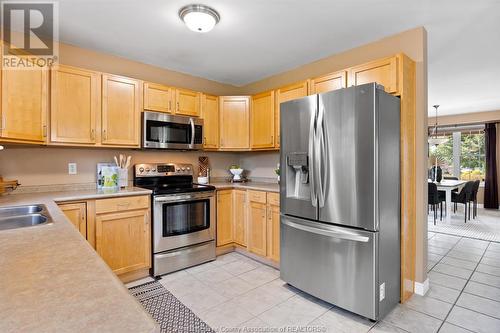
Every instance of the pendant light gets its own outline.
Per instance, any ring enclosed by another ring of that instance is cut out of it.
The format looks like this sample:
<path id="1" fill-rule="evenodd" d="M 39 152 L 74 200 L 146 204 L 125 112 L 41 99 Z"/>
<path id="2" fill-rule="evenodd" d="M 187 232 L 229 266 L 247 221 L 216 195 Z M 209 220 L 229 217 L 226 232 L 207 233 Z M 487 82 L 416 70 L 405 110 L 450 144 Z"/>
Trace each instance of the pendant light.
<path id="1" fill-rule="evenodd" d="M 179 12 L 179 16 L 189 29 L 195 32 L 204 33 L 211 31 L 220 20 L 220 16 L 217 11 L 210 7 L 204 5 L 198 4 L 193 4 L 181 8 Z"/>
<path id="2" fill-rule="evenodd" d="M 435 109 L 435 125 L 431 134 L 428 139 L 428 143 L 431 145 L 436 146 L 446 143 L 448 140 L 448 138 L 444 136 L 438 136 L 438 117 L 437 119 L 439 105 L 432 105 Z"/>

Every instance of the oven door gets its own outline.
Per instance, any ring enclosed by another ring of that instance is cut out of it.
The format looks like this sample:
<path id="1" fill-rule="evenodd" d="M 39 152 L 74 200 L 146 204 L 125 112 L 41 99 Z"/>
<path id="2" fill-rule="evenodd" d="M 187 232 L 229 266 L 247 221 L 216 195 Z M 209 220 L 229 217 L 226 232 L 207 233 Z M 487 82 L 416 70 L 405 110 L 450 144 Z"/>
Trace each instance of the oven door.
<path id="1" fill-rule="evenodd" d="M 179 116 L 173 116 L 162 113 L 154 112 L 143 112 L 143 117 L 142 121 L 143 127 L 143 148 L 170 149 L 178 149 L 189 150 L 202 149 L 203 129 L 203 120 L 195 118 Z"/>
<path id="2" fill-rule="evenodd" d="M 153 252 L 157 253 L 208 241 L 215 239 L 215 212 L 214 191 L 206 192 L 183 194 L 163 195 L 154 197 L 153 218 Z"/>

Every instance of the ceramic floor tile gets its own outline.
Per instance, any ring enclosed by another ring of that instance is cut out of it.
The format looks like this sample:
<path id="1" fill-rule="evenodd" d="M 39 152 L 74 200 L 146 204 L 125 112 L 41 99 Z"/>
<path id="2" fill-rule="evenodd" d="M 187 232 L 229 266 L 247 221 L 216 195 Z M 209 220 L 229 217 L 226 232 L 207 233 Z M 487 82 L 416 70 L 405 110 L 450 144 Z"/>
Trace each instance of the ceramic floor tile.
<path id="1" fill-rule="evenodd" d="M 500 256 L 497 257 L 499 258 L 495 258 L 483 257 L 480 262 L 484 264 L 490 265 L 491 266 L 500 267 Z"/>
<path id="2" fill-rule="evenodd" d="M 147 277 L 134 281 L 130 282 L 124 285 L 128 288 L 130 288 L 141 285 L 146 283 L 155 281 L 155 279 L 151 277 Z"/>
<path id="3" fill-rule="evenodd" d="M 496 251 L 493 251 L 489 249 L 485 251 L 484 256 L 484 257 L 489 258 L 498 259 L 500 257 L 500 253 Z"/>
<path id="4" fill-rule="evenodd" d="M 310 323 L 313 326 L 324 327 L 327 332 L 356 333 L 361 332 L 368 332 L 374 323 L 367 319 L 349 312 L 336 307 L 334 307 Z"/>
<path id="5" fill-rule="evenodd" d="M 488 333 L 498 333 L 500 330 L 500 320 L 486 315 L 457 306 L 455 306 L 452 310 L 446 321 L 450 323 L 475 332 Z"/>
<path id="6" fill-rule="evenodd" d="M 218 267 L 213 263 L 215 262 L 207 262 L 209 263 L 205 263 L 191 267 L 185 269 L 186 272 L 191 274 L 195 274 L 209 270 Z"/>
<path id="7" fill-rule="evenodd" d="M 205 283 L 219 282 L 222 281 L 227 280 L 233 277 L 234 276 L 222 268 L 221 267 L 217 267 L 208 270 L 193 274 L 194 277 L 201 281 Z"/>
<path id="8" fill-rule="evenodd" d="M 483 283 L 497 288 L 500 288 L 500 278 L 497 276 L 492 275 L 479 272 L 475 271 L 471 278 L 472 281 Z"/>
<path id="9" fill-rule="evenodd" d="M 239 324 L 240 331 L 238 332 L 272 332 L 271 327 L 266 323 L 257 317 L 255 317 L 245 322 L 240 325 Z"/>
<path id="10" fill-rule="evenodd" d="M 468 279 L 474 271 L 466 269 L 441 263 L 438 263 L 435 267 L 434 265 L 433 271 L 458 277 L 464 279 Z"/>
<path id="11" fill-rule="evenodd" d="M 491 242 L 489 245 L 488 249 L 499 251 L 500 251 L 500 243 L 496 242 Z"/>
<path id="12" fill-rule="evenodd" d="M 480 261 L 482 256 L 476 254 L 459 251 L 453 249 L 449 252 L 448 252 L 447 256 L 459 259 L 461 259 L 475 262 L 479 262 Z"/>
<path id="13" fill-rule="evenodd" d="M 492 266 L 480 263 L 477 268 L 476 271 L 489 274 L 498 276 L 500 280 L 500 267 Z"/>
<path id="14" fill-rule="evenodd" d="M 441 248 L 448 249 L 448 250 L 454 247 L 456 244 L 455 242 L 451 242 L 436 240 L 432 239 L 428 241 L 428 246 L 438 247 Z"/>
<path id="15" fill-rule="evenodd" d="M 239 275 L 259 267 L 260 265 L 254 261 L 248 260 L 237 260 L 222 266 L 221 267 L 225 270 L 234 275 Z"/>
<path id="16" fill-rule="evenodd" d="M 483 250 L 487 248 L 490 242 L 488 241 L 479 240 L 475 239 L 467 238 L 461 238 L 457 244 L 457 245 L 461 245 L 478 248 Z"/>
<path id="17" fill-rule="evenodd" d="M 473 247 L 466 245 L 457 244 L 453 249 L 457 251 L 464 252 L 472 254 L 481 255 L 485 252 L 485 249 L 481 249 L 479 248 Z"/>
<path id="18" fill-rule="evenodd" d="M 386 316 L 383 320 L 388 323 L 392 325 L 413 333 L 418 333 L 437 332 L 442 322 L 441 320 L 435 318 L 401 305 L 398 305 L 395 309 Z"/>
<path id="19" fill-rule="evenodd" d="M 441 255 L 446 255 L 450 250 L 451 249 L 444 248 L 428 245 L 428 252 L 431 253 Z"/>
<path id="20" fill-rule="evenodd" d="M 260 267 L 240 275 L 238 276 L 252 285 L 256 287 L 267 283 L 279 277 L 279 271 L 265 266 Z"/>
<path id="21" fill-rule="evenodd" d="M 407 331 L 397 327 L 383 321 L 380 321 L 372 327 L 372 329 L 368 332 L 373 333 L 405 333 L 409 331 Z"/>
<path id="22" fill-rule="evenodd" d="M 210 327 L 216 331 L 221 331 L 224 329 L 229 329 L 234 328 L 251 319 L 255 317 L 254 316 L 242 308 L 230 301 L 217 305 L 206 311 L 200 314 L 200 318 L 207 323 Z"/>
<path id="23" fill-rule="evenodd" d="M 268 289 L 263 288 L 259 287 L 248 292 L 242 295 L 238 296 L 233 299 L 237 305 L 243 308 L 247 311 L 256 316 L 270 309 L 276 305 L 282 302 L 291 297 L 291 295 L 287 293 L 270 293 Z"/>
<path id="24" fill-rule="evenodd" d="M 444 320 L 453 305 L 449 303 L 430 297 L 426 296 L 421 296 L 414 294 L 409 300 L 404 303 L 404 305 L 412 309 L 426 314 L 434 317 L 441 320 Z"/>
<path id="25" fill-rule="evenodd" d="M 456 305 L 478 312 L 484 314 L 500 319 L 500 302 L 499 302 L 478 296 L 466 293 L 462 293 L 457 301 Z M 498 328 L 500 331 L 500 326 Z"/>
<path id="26" fill-rule="evenodd" d="M 473 270 L 477 267 L 477 263 L 465 260 L 455 258 L 447 256 L 445 256 L 441 261 L 441 263 L 461 268 L 470 269 L 468 270 Z"/>
<path id="27" fill-rule="evenodd" d="M 197 314 L 199 314 L 229 300 L 225 297 L 207 287 L 203 289 L 199 290 L 193 290 L 178 297 L 179 300 L 190 309 Z"/>
<path id="28" fill-rule="evenodd" d="M 433 239 L 440 240 L 457 243 L 462 237 L 458 236 L 451 235 L 440 233 L 436 233 Z"/>
<path id="29" fill-rule="evenodd" d="M 160 282 L 163 284 L 174 281 L 178 279 L 190 276 L 185 270 L 180 270 L 182 271 L 179 271 L 171 273 L 164 275 L 161 276 Z"/>
<path id="30" fill-rule="evenodd" d="M 460 290 L 458 290 L 450 288 L 433 283 L 430 286 L 428 291 L 426 295 L 428 297 L 434 298 L 445 302 L 453 304 L 457 299 L 460 294 Z"/>
<path id="31" fill-rule="evenodd" d="M 469 281 L 464 289 L 464 292 L 475 295 L 480 296 L 500 302 L 500 288 L 498 288 L 481 283 L 478 283 L 473 281 Z"/>
<path id="32" fill-rule="evenodd" d="M 432 260 L 437 262 L 441 260 L 443 257 L 443 255 L 434 254 L 432 253 L 428 253 L 428 260 Z"/>
<path id="33" fill-rule="evenodd" d="M 301 296 L 303 295 L 296 295 L 292 297 L 268 310 L 259 315 L 259 318 L 271 326 L 275 327 L 294 326 L 304 326 L 323 314 L 328 311 L 331 305 L 317 299 Z"/>
<path id="34" fill-rule="evenodd" d="M 465 285 L 467 282 L 467 280 L 441 273 L 435 271 L 431 271 L 428 275 L 431 285 L 436 284 L 454 289 L 461 290 L 462 290 Z"/>
<path id="35" fill-rule="evenodd" d="M 178 298 L 182 296 L 195 290 L 203 290 L 207 288 L 207 286 L 193 276 L 189 275 L 172 281 L 162 279 L 158 281 L 168 290 Z"/>
<path id="36" fill-rule="evenodd" d="M 455 325 L 453 325 L 445 321 L 439 331 L 439 333 L 468 333 L 473 332 Z"/>
<path id="37" fill-rule="evenodd" d="M 223 281 L 211 283 L 210 286 L 213 290 L 228 298 L 232 298 L 243 294 L 254 288 L 252 285 L 243 280 L 238 277 L 233 277 Z"/>
<path id="38" fill-rule="evenodd" d="M 437 263 L 436 261 L 428 260 L 427 265 L 427 271 L 430 271 Z"/>
<path id="39" fill-rule="evenodd" d="M 233 252 L 226 254 L 217 257 L 215 261 L 213 263 L 218 266 L 227 264 L 228 263 L 235 261 L 241 258 L 242 256 Z"/>

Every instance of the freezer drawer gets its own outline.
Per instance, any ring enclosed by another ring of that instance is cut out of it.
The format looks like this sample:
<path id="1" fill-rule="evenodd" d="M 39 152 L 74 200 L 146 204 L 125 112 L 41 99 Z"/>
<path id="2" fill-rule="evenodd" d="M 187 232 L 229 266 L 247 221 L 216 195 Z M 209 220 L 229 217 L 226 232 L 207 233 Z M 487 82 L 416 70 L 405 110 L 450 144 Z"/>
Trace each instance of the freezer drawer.
<path id="1" fill-rule="evenodd" d="M 378 264 L 378 232 L 360 231 L 281 215 L 281 258 L 280 267 L 282 279 L 293 286 L 321 299 L 350 311 L 374 320 L 378 320 L 378 287 L 376 287 L 378 279 L 376 268 Z"/>

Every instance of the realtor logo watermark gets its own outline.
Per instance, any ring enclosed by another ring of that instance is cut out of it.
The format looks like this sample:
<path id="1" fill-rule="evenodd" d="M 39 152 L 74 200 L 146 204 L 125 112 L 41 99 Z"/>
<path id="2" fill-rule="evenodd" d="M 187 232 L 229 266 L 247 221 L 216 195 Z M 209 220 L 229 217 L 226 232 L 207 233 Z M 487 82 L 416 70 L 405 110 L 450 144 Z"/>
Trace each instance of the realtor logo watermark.
<path id="1" fill-rule="evenodd" d="M 58 56 L 58 34 L 59 30 L 58 21 L 58 3 L 54 1 L 2 1 L 1 5 L 3 53 L 2 56 L 2 64 L 4 69 L 32 69 L 42 67 L 52 66 L 57 62 Z"/>

